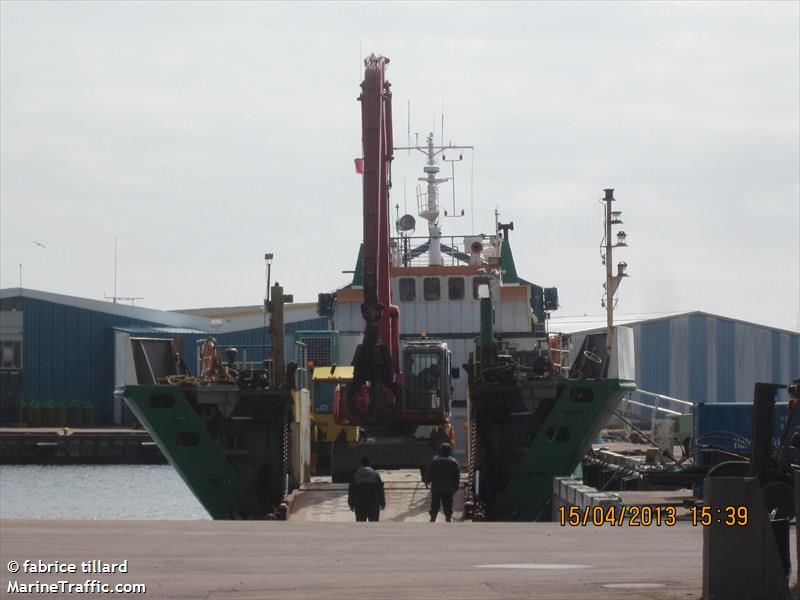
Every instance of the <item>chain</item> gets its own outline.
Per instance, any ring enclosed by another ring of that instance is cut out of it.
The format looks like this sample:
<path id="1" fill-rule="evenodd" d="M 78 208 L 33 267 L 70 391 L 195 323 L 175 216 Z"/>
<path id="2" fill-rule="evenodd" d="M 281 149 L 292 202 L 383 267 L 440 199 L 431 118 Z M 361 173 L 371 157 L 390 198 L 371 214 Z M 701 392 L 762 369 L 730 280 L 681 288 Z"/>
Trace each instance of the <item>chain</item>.
<path id="1" fill-rule="evenodd" d="M 478 421 L 473 403 L 471 401 L 469 418 L 470 428 L 469 458 L 468 465 L 468 499 L 472 501 L 473 507 L 471 516 L 473 521 L 481 521 L 485 520 L 485 508 L 479 498 L 475 488 L 475 478 L 479 453 L 479 430 Z"/>
<path id="2" fill-rule="evenodd" d="M 467 500 L 472 501 L 472 514 L 471 516 L 473 521 L 482 521 L 486 520 L 486 508 L 476 492 L 475 485 L 475 475 L 478 468 L 478 462 L 480 454 L 480 427 L 478 423 L 478 418 L 473 403 L 470 403 L 469 426 L 469 458 L 467 478 L 467 489 L 468 493 Z"/>
<path id="3" fill-rule="evenodd" d="M 474 411 L 471 410 L 469 417 L 469 425 L 470 431 L 469 448 L 468 471 L 468 488 L 470 497 L 474 494 L 475 470 L 477 442 L 477 427 L 474 416 Z"/>
<path id="4" fill-rule="evenodd" d="M 290 429 L 289 416 L 287 415 L 284 422 L 282 436 L 282 460 L 281 483 L 283 487 L 283 496 L 281 501 L 285 503 L 289 489 L 288 479 L 289 467 L 289 433 Z"/>

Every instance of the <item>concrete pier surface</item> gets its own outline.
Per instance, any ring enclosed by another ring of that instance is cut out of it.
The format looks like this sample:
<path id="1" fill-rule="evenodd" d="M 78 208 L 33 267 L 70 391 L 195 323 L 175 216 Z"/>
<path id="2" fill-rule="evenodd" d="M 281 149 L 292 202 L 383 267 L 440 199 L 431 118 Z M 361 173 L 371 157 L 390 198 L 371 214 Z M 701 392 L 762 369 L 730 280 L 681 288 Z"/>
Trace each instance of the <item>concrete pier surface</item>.
<path id="1" fill-rule="evenodd" d="M 698 599 L 701 591 L 702 529 L 681 521 L 673 527 L 562 527 L 558 524 L 381 522 L 377 523 L 312 522 L 132 521 L 22 521 L 0 520 L 0 596 L 12 598 L 21 594 L 8 594 L 9 579 L 20 583 L 98 580 L 107 583 L 145 583 L 147 594 L 132 594 L 143 598 L 324 600 L 421 599 L 478 600 L 547 598 L 560 599 L 604 598 Z M 52 575 L 9 573 L 8 562 L 23 560 L 78 563 L 95 559 L 107 562 L 128 561 L 128 573 Z"/>

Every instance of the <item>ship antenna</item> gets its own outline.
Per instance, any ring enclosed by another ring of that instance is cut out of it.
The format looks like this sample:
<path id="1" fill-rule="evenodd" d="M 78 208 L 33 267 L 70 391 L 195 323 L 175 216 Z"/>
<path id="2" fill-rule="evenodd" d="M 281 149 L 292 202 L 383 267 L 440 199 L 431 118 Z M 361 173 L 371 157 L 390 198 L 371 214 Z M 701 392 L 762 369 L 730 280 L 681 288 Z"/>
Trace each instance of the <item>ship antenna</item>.
<path id="1" fill-rule="evenodd" d="M 475 233 L 474 217 L 475 213 L 474 208 L 474 161 L 475 150 L 473 149 L 471 153 L 471 166 L 470 189 L 470 204 L 471 226 L 471 232 Z"/>
<path id="2" fill-rule="evenodd" d="M 404 214 L 408 214 L 407 207 L 407 192 L 406 183 L 407 179 L 405 175 L 404 174 L 403 181 L 403 185 L 404 207 Z M 410 149 L 409 152 L 410 154 Z"/>
<path id="3" fill-rule="evenodd" d="M 410 117 L 410 112 L 411 102 L 409 98 L 407 106 L 407 139 L 408 155 L 410 156 L 411 147 L 410 136 L 411 138 Z"/>

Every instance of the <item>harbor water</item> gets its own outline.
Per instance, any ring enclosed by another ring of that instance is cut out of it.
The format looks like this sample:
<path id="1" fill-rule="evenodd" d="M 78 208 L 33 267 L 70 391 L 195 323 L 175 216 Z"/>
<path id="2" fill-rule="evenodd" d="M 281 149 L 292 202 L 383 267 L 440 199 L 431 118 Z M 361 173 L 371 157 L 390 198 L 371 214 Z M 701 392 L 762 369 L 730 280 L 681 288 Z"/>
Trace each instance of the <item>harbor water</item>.
<path id="1" fill-rule="evenodd" d="M 0 470 L 0 519 L 59 519 L 100 520 L 124 519 L 143 520 L 208 520 L 209 516 L 170 465 L 85 465 L 63 466 L 35 465 L 1 465 Z"/>

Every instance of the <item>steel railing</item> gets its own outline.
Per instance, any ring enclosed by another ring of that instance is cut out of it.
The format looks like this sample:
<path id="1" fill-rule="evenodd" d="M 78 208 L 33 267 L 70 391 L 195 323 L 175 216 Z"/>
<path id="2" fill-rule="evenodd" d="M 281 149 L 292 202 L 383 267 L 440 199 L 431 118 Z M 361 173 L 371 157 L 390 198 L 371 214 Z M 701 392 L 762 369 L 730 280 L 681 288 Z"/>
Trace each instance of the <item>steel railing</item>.
<path id="1" fill-rule="evenodd" d="M 428 236 L 403 236 L 391 238 L 396 247 L 399 266 L 428 266 L 428 260 L 427 254 L 430 240 Z M 464 237 L 482 237 L 480 236 L 450 236 L 440 236 L 443 266 L 455 266 L 468 264 L 471 254 L 470 249 L 464 247 Z M 489 236 L 483 236 L 485 248 L 488 244 Z"/>

